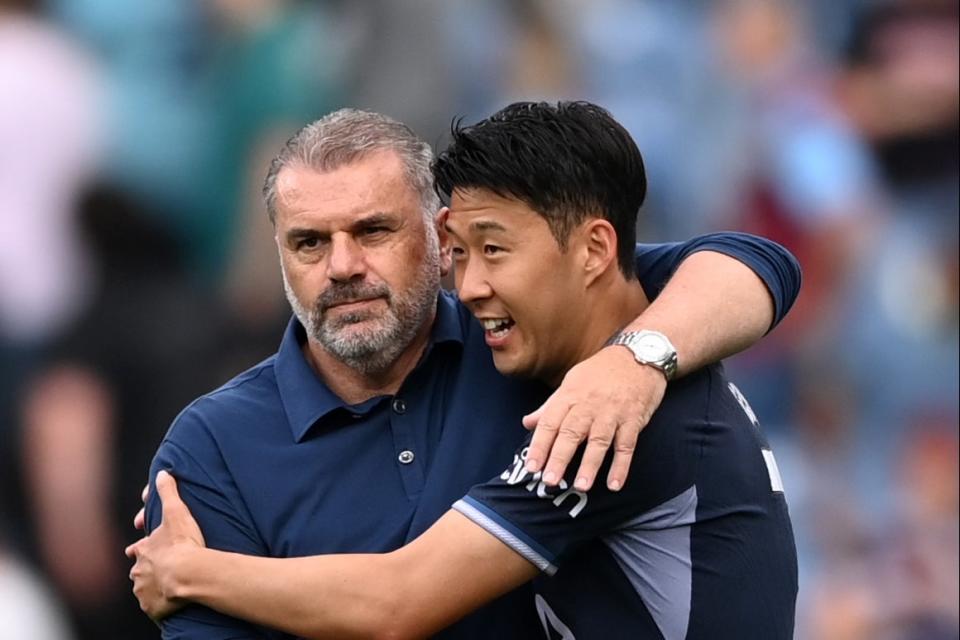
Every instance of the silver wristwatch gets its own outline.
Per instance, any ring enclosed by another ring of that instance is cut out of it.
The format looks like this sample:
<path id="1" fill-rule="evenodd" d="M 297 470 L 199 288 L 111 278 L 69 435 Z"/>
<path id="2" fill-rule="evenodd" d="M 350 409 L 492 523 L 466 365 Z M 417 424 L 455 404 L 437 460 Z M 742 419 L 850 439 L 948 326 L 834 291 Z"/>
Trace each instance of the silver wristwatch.
<path id="1" fill-rule="evenodd" d="M 638 363 L 645 364 L 659 369 L 668 381 L 675 376 L 678 365 L 678 358 L 676 349 L 666 336 L 656 331 L 647 330 L 631 331 L 618 333 L 609 341 L 607 345 L 621 345 L 629 349 Z"/>

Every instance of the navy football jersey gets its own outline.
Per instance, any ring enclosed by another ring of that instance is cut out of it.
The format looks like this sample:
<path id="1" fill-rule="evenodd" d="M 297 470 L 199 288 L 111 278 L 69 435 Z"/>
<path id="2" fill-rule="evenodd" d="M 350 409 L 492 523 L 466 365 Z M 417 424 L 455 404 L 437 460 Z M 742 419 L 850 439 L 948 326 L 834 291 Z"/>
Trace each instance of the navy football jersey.
<path id="1" fill-rule="evenodd" d="M 792 638 L 797 587 L 797 566 L 795 546 L 781 479 L 773 455 L 745 398 L 725 377 L 721 365 L 715 365 L 670 383 L 662 404 L 640 436 L 627 483 L 620 492 L 609 492 L 604 483 L 609 457 L 593 489 L 585 493 L 572 488 L 580 456 L 572 462 L 558 487 L 548 487 L 524 469 L 528 440 L 502 475 L 474 488 L 453 506 L 541 569 L 542 573 L 535 581 L 537 611 L 547 638 L 613 640 L 618 638 L 775 640 Z"/>

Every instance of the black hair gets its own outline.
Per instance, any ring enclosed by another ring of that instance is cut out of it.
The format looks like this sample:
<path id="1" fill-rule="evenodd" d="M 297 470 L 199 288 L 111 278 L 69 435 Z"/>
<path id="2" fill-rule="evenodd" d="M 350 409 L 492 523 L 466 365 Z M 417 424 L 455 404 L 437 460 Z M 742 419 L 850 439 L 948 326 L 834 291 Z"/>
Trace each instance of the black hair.
<path id="1" fill-rule="evenodd" d="M 447 199 L 455 189 L 476 188 L 487 190 L 500 196 L 518 199 L 545 218 L 561 250 L 566 250 L 570 232 L 589 217 L 596 216 L 608 220 L 616 230 L 619 268 L 629 279 L 635 278 L 634 257 L 637 214 L 646 194 L 646 178 L 641 154 L 629 133 L 604 109 L 591 103 L 579 102 L 516 102 L 473 125 L 463 127 L 461 119 L 454 120 L 451 129 L 452 140 L 446 150 L 439 154 L 432 167 L 437 193 Z"/>

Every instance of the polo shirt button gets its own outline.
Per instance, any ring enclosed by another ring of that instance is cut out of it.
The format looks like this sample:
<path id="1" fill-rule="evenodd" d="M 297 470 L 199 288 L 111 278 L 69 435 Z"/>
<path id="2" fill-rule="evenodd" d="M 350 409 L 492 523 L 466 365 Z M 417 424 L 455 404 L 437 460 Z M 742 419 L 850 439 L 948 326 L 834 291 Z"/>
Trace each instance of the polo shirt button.
<path id="1" fill-rule="evenodd" d="M 405 401 L 399 398 L 395 398 L 392 403 L 392 407 L 394 411 L 398 414 L 403 414 L 406 410 L 406 406 Z"/>
<path id="2" fill-rule="evenodd" d="M 399 462 L 405 465 L 409 464 L 413 462 L 415 456 L 413 452 L 409 450 L 404 450 L 399 453 L 398 458 Z"/>

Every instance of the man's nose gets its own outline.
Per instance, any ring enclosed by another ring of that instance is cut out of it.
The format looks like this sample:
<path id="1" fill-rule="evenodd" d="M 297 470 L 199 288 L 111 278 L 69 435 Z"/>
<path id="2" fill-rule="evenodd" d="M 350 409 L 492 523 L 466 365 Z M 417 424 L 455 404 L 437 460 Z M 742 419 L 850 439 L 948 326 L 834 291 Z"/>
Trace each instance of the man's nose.
<path id="1" fill-rule="evenodd" d="M 492 287 L 490 286 L 486 271 L 478 260 L 469 259 L 456 263 L 455 279 L 459 298 L 464 304 L 468 305 L 491 297 L 493 293 Z"/>
<path id="2" fill-rule="evenodd" d="M 353 237 L 347 234 L 335 234 L 331 239 L 330 252 L 327 266 L 328 276 L 332 281 L 348 281 L 364 275 L 366 271 L 366 265 L 363 247 L 359 245 Z"/>

